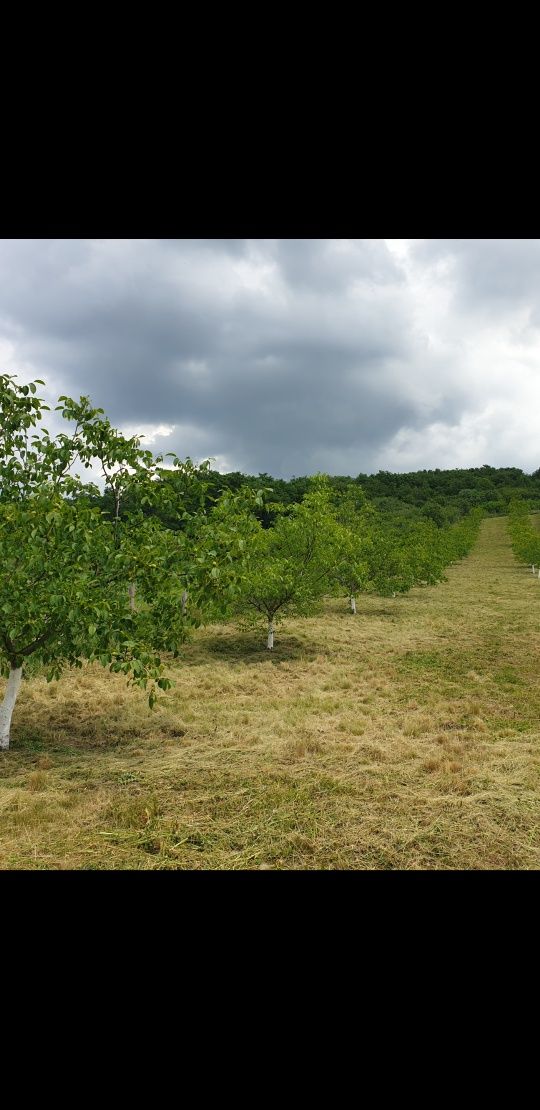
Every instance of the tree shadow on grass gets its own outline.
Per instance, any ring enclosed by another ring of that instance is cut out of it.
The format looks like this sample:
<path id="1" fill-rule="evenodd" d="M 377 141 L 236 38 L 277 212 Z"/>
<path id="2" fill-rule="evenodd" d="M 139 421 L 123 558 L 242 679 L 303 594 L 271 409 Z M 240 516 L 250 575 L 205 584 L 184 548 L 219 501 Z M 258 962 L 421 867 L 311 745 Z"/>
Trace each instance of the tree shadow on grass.
<path id="1" fill-rule="evenodd" d="M 53 753 L 64 755 L 73 753 L 74 749 L 73 745 L 67 745 L 56 738 L 23 729 L 13 728 L 9 753 L 15 755 L 19 754 L 38 755 Z"/>
<path id="2" fill-rule="evenodd" d="M 363 612 L 359 609 L 354 620 L 359 619 L 381 618 L 392 621 L 401 621 L 405 615 L 402 610 L 374 607 Z"/>
<path id="3" fill-rule="evenodd" d="M 50 730 L 42 734 L 24 730 L 14 730 L 10 750 L 15 754 L 28 756 L 55 755 L 64 757 L 74 756 L 88 750 L 112 751 L 132 745 L 138 734 L 133 730 L 125 730 L 112 734 L 104 724 L 97 722 L 91 726 L 74 724 L 68 734 L 62 726 L 58 727 L 52 710 L 50 724 Z"/>
<path id="4" fill-rule="evenodd" d="M 193 666 L 208 664 L 209 658 L 220 659 L 231 663 L 246 664 L 259 664 L 263 661 L 268 661 L 275 665 L 288 661 L 302 660 L 313 661 L 317 655 L 324 652 L 324 648 L 316 643 L 308 643 L 294 636 L 283 634 L 278 630 L 275 635 L 274 650 L 268 650 L 264 636 L 258 635 L 248 632 L 230 636 L 206 638 L 200 654 L 184 660 L 184 665 Z"/>
<path id="5" fill-rule="evenodd" d="M 74 756 L 88 751 L 113 752 L 137 746 L 145 747 L 166 740 L 173 739 L 181 743 L 186 734 L 185 728 L 180 728 L 176 722 L 152 717 L 152 712 L 146 703 L 139 726 L 125 725 L 118 721 L 112 728 L 99 716 L 91 720 L 74 720 L 69 729 L 55 716 L 54 707 L 46 727 L 41 731 L 28 728 L 23 724 L 13 731 L 10 753 L 38 757 L 42 755 Z"/>
<path id="6" fill-rule="evenodd" d="M 391 621 L 401 621 L 407 615 L 401 610 L 385 607 L 372 607 L 368 609 L 361 609 L 359 606 L 355 616 L 348 609 L 332 612 L 332 618 L 344 620 L 353 628 L 356 624 L 360 625 L 373 618 L 382 618 Z"/>

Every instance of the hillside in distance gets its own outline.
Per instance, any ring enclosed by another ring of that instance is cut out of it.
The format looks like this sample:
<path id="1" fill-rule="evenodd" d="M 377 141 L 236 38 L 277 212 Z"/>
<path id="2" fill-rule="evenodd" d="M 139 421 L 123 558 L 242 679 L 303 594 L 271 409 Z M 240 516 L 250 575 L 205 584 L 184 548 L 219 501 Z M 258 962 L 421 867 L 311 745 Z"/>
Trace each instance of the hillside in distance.
<path id="1" fill-rule="evenodd" d="M 444 470 L 425 470 L 409 473 L 392 473 L 384 470 L 372 475 L 360 474 L 355 477 L 345 476 L 329 476 L 329 483 L 338 495 L 352 484 L 359 486 L 368 498 L 380 510 L 426 516 L 441 526 L 458 519 L 472 508 L 480 507 L 489 515 L 505 515 L 513 498 L 520 498 L 529 503 L 532 511 L 540 509 L 540 469 L 529 475 L 517 468 L 496 468 L 485 465 L 479 468 Z M 247 477 L 239 472 L 224 474 L 210 471 L 210 491 L 215 494 L 226 488 L 235 490 L 246 484 L 252 488 L 271 487 L 274 498 L 284 504 L 302 501 L 310 485 L 310 476 L 294 477 L 289 480 L 277 479 L 268 474 Z"/>
<path id="2" fill-rule="evenodd" d="M 451 525 L 476 508 L 481 508 L 487 516 L 505 516 L 514 499 L 523 500 L 532 512 L 540 510 L 540 469 L 529 475 L 516 467 L 496 468 L 485 465 L 479 468 L 444 470 L 425 470 L 408 473 L 392 473 L 384 470 L 370 475 L 361 473 L 356 476 L 326 476 L 337 504 L 351 498 L 351 491 L 357 490 L 359 504 L 366 499 L 379 511 L 400 520 L 429 519 L 439 527 Z M 284 506 L 301 503 L 313 485 L 313 476 L 307 475 L 288 479 L 276 478 L 269 474 L 246 475 L 239 471 L 224 474 L 205 466 L 194 482 L 173 471 L 162 471 L 163 479 L 174 487 L 187 507 L 194 510 L 203 502 L 208 510 L 226 489 L 234 493 L 244 487 L 256 490 L 265 489 L 264 507 L 253 510 L 265 527 L 272 526 L 276 517 L 270 503 L 277 502 Z M 110 489 L 95 500 L 105 512 L 114 513 L 114 501 Z M 172 528 L 178 528 L 178 522 L 157 511 L 157 515 Z M 134 505 L 130 497 L 123 501 L 121 513 Z M 157 510 L 142 506 L 143 512 L 154 515 Z"/>

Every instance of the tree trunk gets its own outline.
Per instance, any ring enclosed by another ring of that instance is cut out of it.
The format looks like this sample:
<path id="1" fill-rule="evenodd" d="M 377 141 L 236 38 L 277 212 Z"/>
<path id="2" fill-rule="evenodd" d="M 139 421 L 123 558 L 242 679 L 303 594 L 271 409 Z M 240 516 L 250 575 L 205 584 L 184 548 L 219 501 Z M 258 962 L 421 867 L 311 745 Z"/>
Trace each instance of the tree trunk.
<path id="1" fill-rule="evenodd" d="M 0 708 L 0 750 L 8 750 L 10 742 L 10 734 L 11 720 L 22 678 L 22 666 L 17 668 L 12 665 L 7 685 L 3 702 Z"/>
<path id="2" fill-rule="evenodd" d="M 130 583 L 128 587 L 129 600 L 130 610 L 135 611 L 135 603 L 136 583 Z"/>
<path id="3" fill-rule="evenodd" d="M 535 574 L 535 564 L 532 564 L 532 572 L 534 576 Z"/>
<path id="4" fill-rule="evenodd" d="M 188 591 L 184 590 L 181 596 L 182 616 L 186 616 L 187 611 Z"/>
<path id="5" fill-rule="evenodd" d="M 269 650 L 273 650 L 274 644 L 274 628 L 273 621 L 269 621 L 268 628 L 268 634 L 267 647 Z"/>
<path id="6" fill-rule="evenodd" d="M 350 600 L 350 605 L 351 613 L 356 616 L 356 604 L 355 597 L 351 595 Z"/>

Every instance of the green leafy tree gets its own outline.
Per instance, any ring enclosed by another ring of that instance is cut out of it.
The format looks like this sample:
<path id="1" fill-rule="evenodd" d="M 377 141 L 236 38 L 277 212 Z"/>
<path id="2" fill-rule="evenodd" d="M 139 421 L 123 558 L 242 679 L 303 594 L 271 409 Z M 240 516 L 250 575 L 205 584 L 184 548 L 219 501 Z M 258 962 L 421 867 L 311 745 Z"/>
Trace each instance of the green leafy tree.
<path id="1" fill-rule="evenodd" d="M 249 558 L 236 603 L 236 609 L 255 624 L 264 619 L 267 626 L 267 648 L 273 650 L 276 623 L 288 615 L 308 615 L 316 611 L 320 599 L 330 586 L 340 539 L 340 529 L 331 505 L 329 492 L 323 480 L 319 479 L 317 485 L 302 501 L 281 512 L 272 528 L 265 530 L 261 527 L 250 535 Z"/>
<path id="2" fill-rule="evenodd" d="M 92 407 L 88 398 L 60 398 L 56 411 L 68 422 L 69 430 L 52 437 L 42 424 L 47 407 L 37 395 L 39 381 L 20 386 L 13 375 L 0 375 L 0 558 L 3 572 L 0 581 L 0 668 L 8 683 L 0 710 L 0 747 L 8 748 L 12 715 L 26 662 L 31 658 L 46 667 L 48 679 L 58 678 L 65 666 L 81 666 L 84 660 L 96 660 L 147 690 L 151 706 L 159 689 L 169 687 L 159 651 L 175 649 L 185 637 L 190 622 L 181 605 L 181 581 L 170 581 L 165 572 L 173 543 L 183 543 L 154 518 L 144 516 L 143 505 L 163 496 L 163 484 L 158 481 L 162 460 L 141 449 L 138 437 L 127 438 L 113 428 L 101 409 Z M 110 511 L 102 511 L 96 503 L 99 492 L 95 485 L 85 484 L 75 470 L 99 466 L 111 495 Z M 137 603 L 129 597 L 128 586 L 137 584 Z M 132 511 L 122 512 L 126 503 L 139 506 Z"/>
<path id="3" fill-rule="evenodd" d="M 373 548 L 373 535 L 380 517 L 372 505 L 368 503 L 360 486 L 350 483 L 333 495 L 336 516 L 340 527 L 339 541 L 335 546 L 335 562 L 332 574 L 333 582 L 346 591 L 349 601 L 351 614 L 356 615 L 356 596 L 368 592 L 372 586 L 371 579 L 371 559 Z"/>
<path id="4" fill-rule="evenodd" d="M 533 523 L 530 516 L 530 507 L 521 498 L 516 498 L 511 502 L 508 519 L 508 525 L 514 553 L 520 561 L 531 566 L 534 572 L 535 568 L 540 566 L 540 531 Z"/>
<path id="5" fill-rule="evenodd" d="M 349 601 L 351 614 L 356 615 L 356 601 L 358 594 L 368 593 L 372 586 L 370 573 L 371 571 L 369 557 L 370 549 L 369 538 L 366 543 L 366 533 L 356 533 L 342 526 L 339 547 L 336 554 L 336 560 L 333 570 L 333 578 L 336 584 L 345 590 Z"/>
<path id="6" fill-rule="evenodd" d="M 165 588 L 161 587 L 162 625 L 164 630 L 170 625 L 165 615 L 169 606 L 173 609 L 180 604 L 183 613 L 193 627 L 205 622 L 222 620 L 232 615 L 237 596 L 242 587 L 247 567 L 251 564 L 253 542 L 262 528 L 254 513 L 263 503 L 264 491 L 255 491 L 245 487 L 236 492 L 225 490 L 208 510 L 203 503 L 196 512 L 189 514 L 182 510 L 182 502 L 169 501 L 168 514 L 173 530 L 165 536 L 162 545 L 162 557 L 155 567 L 155 588 L 160 589 L 160 582 L 166 582 Z M 178 528 L 175 521 L 175 504 L 177 513 L 182 519 L 182 528 Z"/>

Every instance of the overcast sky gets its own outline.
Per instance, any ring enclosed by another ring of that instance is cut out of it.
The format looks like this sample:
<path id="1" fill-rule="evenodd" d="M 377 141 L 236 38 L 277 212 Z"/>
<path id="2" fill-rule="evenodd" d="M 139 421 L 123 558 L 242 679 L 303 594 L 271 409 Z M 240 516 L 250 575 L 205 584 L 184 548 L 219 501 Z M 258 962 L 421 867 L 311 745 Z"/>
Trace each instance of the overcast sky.
<path id="1" fill-rule="evenodd" d="M 0 370 L 28 379 L 45 378 L 49 396 L 89 394 L 117 427 L 146 434 L 145 446 L 201 460 L 212 456 L 218 469 L 287 477 L 321 471 L 351 475 L 386 470 L 515 465 L 529 472 L 540 467 L 539 407 L 540 363 L 540 239 L 0 239 Z"/>

